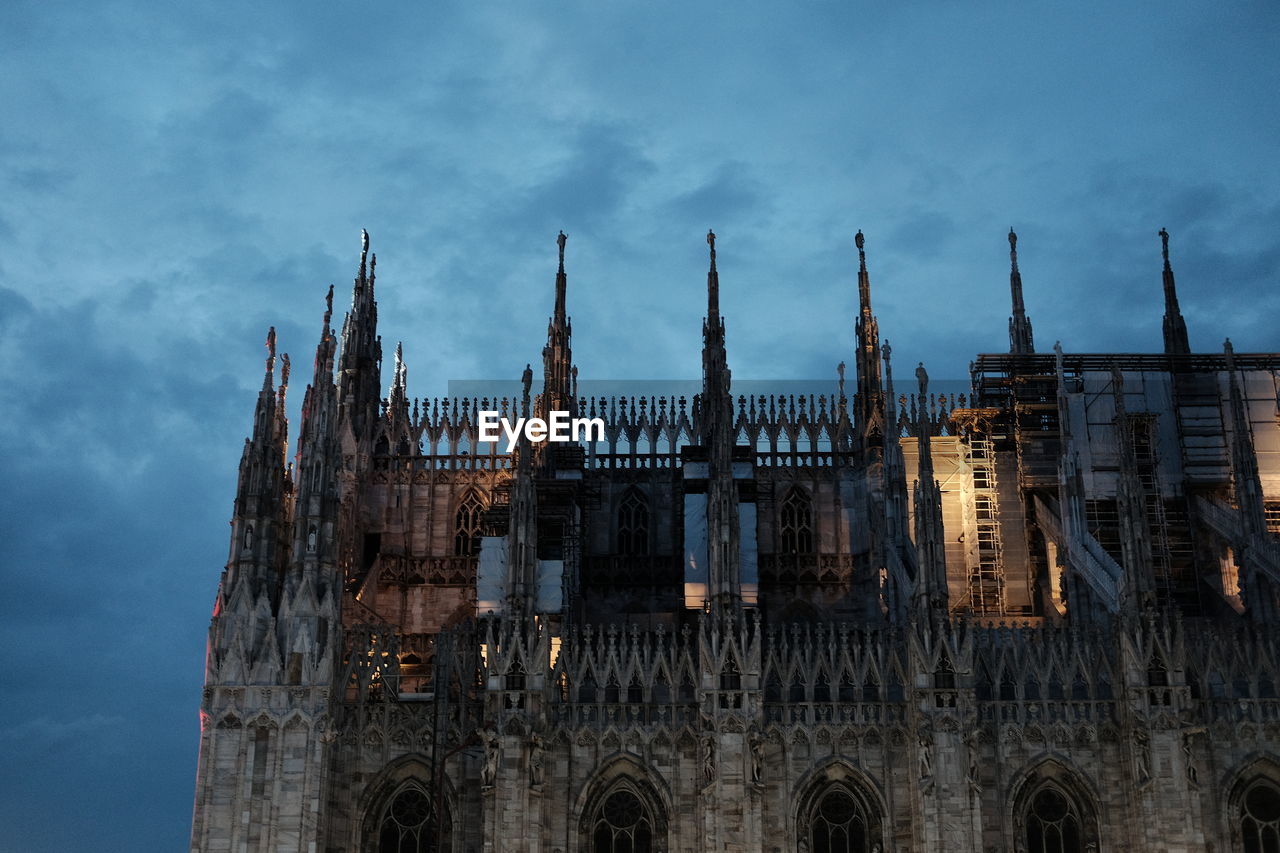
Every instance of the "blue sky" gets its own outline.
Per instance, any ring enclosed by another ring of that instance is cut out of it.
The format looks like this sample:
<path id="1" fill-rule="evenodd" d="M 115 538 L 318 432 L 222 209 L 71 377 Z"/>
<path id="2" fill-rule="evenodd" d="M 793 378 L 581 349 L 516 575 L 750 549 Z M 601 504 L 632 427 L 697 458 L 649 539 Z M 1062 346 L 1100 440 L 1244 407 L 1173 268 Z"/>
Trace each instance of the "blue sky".
<path id="1" fill-rule="evenodd" d="M 567 231 L 575 353 L 585 379 L 696 378 L 709 226 L 716 228 L 731 368 L 742 378 L 823 378 L 852 356 L 856 229 L 865 231 L 877 313 L 904 377 L 923 358 L 935 377 L 961 377 L 975 352 L 1007 349 L 1008 226 L 1017 227 L 1027 303 L 1040 349 L 1153 351 L 1161 347 L 1159 228 L 1167 225 L 1193 348 L 1275 351 L 1280 279 L 1280 6 L 1259 0 L 1238 3 L 672 2 L 165 3 L 9 1 L 0 6 L 0 405 L 3 536 L 0 551 L 0 851 L 163 851 L 183 849 L 190 826 L 205 629 L 222 563 L 239 453 L 261 377 L 262 337 L 274 323 L 305 384 L 329 282 L 345 304 L 364 226 L 374 235 L 385 351 L 404 339 L 411 395 L 441 395 L 449 379 L 514 378 L 539 354 L 551 305 L 557 230 Z"/>

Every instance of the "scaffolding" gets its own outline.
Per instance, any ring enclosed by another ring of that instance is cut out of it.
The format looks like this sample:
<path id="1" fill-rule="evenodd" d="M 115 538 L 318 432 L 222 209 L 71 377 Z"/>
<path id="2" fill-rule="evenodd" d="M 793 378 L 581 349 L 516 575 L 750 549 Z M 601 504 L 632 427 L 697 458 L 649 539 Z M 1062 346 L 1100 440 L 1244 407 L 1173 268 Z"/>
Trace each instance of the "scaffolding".
<path id="1" fill-rule="evenodd" d="M 974 431 L 967 431 L 962 444 L 972 484 L 972 512 L 970 529 L 975 532 L 976 539 L 969 562 L 969 599 L 971 611 L 981 615 L 1000 615 L 1004 613 L 1004 584 L 999 523 L 996 474 L 992 441 L 988 435 Z"/>

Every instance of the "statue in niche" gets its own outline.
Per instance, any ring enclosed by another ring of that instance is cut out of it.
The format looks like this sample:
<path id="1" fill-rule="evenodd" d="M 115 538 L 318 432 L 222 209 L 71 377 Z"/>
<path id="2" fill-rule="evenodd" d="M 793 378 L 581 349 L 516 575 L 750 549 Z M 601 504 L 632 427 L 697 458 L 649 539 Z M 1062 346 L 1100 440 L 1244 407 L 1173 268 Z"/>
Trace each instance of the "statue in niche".
<path id="1" fill-rule="evenodd" d="M 1150 748 L 1148 735 L 1143 730 L 1136 730 L 1133 735 L 1133 742 L 1138 780 L 1143 783 L 1152 777 Z"/>
<path id="2" fill-rule="evenodd" d="M 538 788 L 542 785 L 544 776 L 545 749 L 544 749 L 542 737 L 536 733 L 532 735 L 530 745 L 529 774 L 531 787 Z"/>
<path id="3" fill-rule="evenodd" d="M 1204 729 L 1193 729 L 1183 734 L 1182 748 L 1185 758 L 1185 772 L 1188 783 L 1193 787 L 1198 787 L 1199 783 L 1198 772 L 1195 762 L 1193 750 L 1195 736 Z"/>
<path id="4" fill-rule="evenodd" d="M 758 732 L 752 732 L 749 736 L 749 745 L 751 776 L 751 783 L 758 785 L 763 783 L 763 755 L 765 740 L 764 736 Z"/>
<path id="5" fill-rule="evenodd" d="M 981 793 L 979 754 L 979 740 L 976 732 L 970 732 L 965 739 L 968 757 L 968 766 L 967 781 L 972 793 Z"/>
<path id="6" fill-rule="evenodd" d="M 495 786 L 499 756 L 499 744 L 497 736 L 493 732 L 482 730 L 478 733 L 485 747 L 485 756 L 481 776 L 482 788 L 488 789 Z"/>

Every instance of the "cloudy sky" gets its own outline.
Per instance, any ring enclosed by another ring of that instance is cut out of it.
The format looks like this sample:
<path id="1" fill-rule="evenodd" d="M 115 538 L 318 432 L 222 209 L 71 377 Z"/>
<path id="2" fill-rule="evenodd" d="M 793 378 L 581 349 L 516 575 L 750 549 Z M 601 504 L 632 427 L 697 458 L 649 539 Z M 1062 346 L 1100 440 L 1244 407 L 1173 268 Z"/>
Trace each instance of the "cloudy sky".
<path id="1" fill-rule="evenodd" d="M 0 4 L 0 457 L 4 482 L 0 550 L 0 851 L 175 851 L 189 834 L 206 625 L 226 547 L 236 465 L 261 376 L 263 334 L 274 323 L 305 382 L 330 282 L 345 303 L 365 226 L 378 253 L 383 339 L 404 341 L 412 395 L 441 395 L 450 379 L 514 378 L 540 351 L 552 297 L 556 231 L 567 231 L 575 351 L 584 379 L 696 378 L 708 227 L 716 228 L 731 365 L 739 378 L 823 378 L 852 353 L 856 229 L 865 231 L 877 314 L 903 371 L 923 358 L 935 377 L 961 377 L 973 353 L 1007 348 L 1008 226 L 1017 227 L 1027 301 L 1040 349 L 1153 351 L 1161 345 L 1159 228 L 1167 225 L 1193 348 L 1275 351 L 1280 279 L 1280 7 L 1271 2 L 1051 4 L 816 0 L 720 3 L 611 0 L 339 3 L 7 2 Z"/>

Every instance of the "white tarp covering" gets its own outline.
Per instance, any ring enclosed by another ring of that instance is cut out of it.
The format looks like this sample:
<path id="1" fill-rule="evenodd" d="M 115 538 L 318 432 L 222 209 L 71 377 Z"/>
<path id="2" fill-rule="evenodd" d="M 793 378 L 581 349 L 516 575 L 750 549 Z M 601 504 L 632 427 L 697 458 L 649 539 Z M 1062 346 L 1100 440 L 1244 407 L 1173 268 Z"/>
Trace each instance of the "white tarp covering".
<path id="1" fill-rule="evenodd" d="M 739 503 L 740 569 L 740 587 L 742 602 L 747 605 L 756 605 L 758 598 L 757 504 L 753 503 Z"/>
<path id="2" fill-rule="evenodd" d="M 535 609 L 537 613 L 559 613 L 563 606 L 563 582 L 564 560 L 537 560 L 537 569 L 536 600 Z"/>
<path id="3" fill-rule="evenodd" d="M 492 614 L 501 615 L 503 611 L 508 557 L 508 542 L 505 536 L 481 537 L 481 547 L 477 571 L 477 613 L 481 616 Z"/>
<path id="4" fill-rule="evenodd" d="M 685 607 L 691 609 L 701 609 L 708 595 L 708 551 L 706 510 L 707 496 L 703 494 L 686 494 L 684 498 L 684 575 Z"/>

